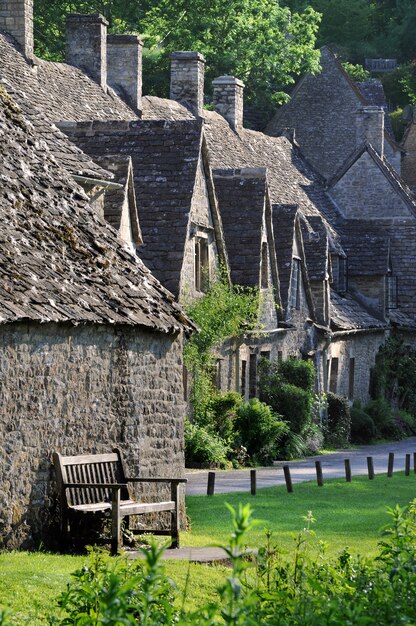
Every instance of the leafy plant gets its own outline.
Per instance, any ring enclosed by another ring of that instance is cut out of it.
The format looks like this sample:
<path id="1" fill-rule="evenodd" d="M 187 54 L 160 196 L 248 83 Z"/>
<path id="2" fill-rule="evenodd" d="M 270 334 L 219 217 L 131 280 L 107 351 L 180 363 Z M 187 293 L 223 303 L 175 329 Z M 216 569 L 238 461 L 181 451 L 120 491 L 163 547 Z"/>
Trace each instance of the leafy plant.
<path id="1" fill-rule="evenodd" d="M 230 466 L 227 457 L 230 449 L 220 437 L 203 427 L 185 420 L 184 430 L 185 450 L 185 458 L 187 467 L 197 466 L 212 467 L 220 467 L 224 468 Z"/>
<path id="2" fill-rule="evenodd" d="M 342 63 L 344 69 L 352 80 L 361 82 L 371 78 L 371 74 L 360 64 L 353 64 L 347 61 Z"/>
<path id="3" fill-rule="evenodd" d="M 239 407 L 237 411 L 236 421 L 236 425 L 242 445 L 246 447 L 248 453 L 254 462 L 261 463 L 269 463 L 278 458 L 280 444 L 284 436 L 289 430 L 288 425 L 272 412 L 270 407 L 256 398 L 253 398 Z"/>
<path id="4" fill-rule="evenodd" d="M 373 419 L 365 411 L 362 407 L 360 402 L 355 401 L 350 411 L 351 419 L 351 441 L 355 443 L 368 443 L 376 437 L 377 431 Z"/>
<path id="5" fill-rule="evenodd" d="M 351 419 L 349 407 L 347 399 L 332 393 L 327 393 L 327 419 L 324 430 L 325 434 L 325 441 L 330 445 L 337 447 L 344 447 L 349 444 L 351 433 Z"/>

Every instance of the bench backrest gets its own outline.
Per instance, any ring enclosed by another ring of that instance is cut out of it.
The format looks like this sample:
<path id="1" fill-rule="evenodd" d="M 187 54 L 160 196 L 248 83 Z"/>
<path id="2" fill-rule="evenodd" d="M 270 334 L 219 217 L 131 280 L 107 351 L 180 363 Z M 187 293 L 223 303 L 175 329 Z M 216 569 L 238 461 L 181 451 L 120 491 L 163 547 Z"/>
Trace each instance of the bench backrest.
<path id="1" fill-rule="evenodd" d="M 125 474 L 122 460 L 119 450 L 111 453 L 70 456 L 63 456 L 55 452 L 53 456 L 58 486 L 60 492 L 62 503 L 68 506 L 99 503 L 100 502 L 111 502 L 111 489 L 96 487 L 78 489 L 74 488 L 64 488 L 67 483 L 89 483 L 93 485 L 99 483 L 126 483 Z M 129 496 L 127 488 L 121 488 L 121 500 L 128 500 Z"/>

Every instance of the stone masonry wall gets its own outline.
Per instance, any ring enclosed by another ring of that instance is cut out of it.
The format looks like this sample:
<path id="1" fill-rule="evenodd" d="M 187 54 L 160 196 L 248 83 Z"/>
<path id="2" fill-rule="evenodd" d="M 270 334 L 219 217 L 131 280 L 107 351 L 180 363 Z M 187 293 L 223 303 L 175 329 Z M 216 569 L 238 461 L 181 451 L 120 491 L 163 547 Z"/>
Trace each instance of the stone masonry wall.
<path id="1" fill-rule="evenodd" d="M 115 446 L 120 447 L 125 457 L 130 474 L 144 476 L 182 476 L 184 469 L 183 440 L 183 418 L 185 411 L 183 400 L 181 338 L 131 327 L 67 326 L 52 324 L 20 324 L 2 325 L 0 337 L 0 542 L 5 548 L 30 547 L 42 540 L 47 547 L 57 537 L 52 533 L 56 522 L 56 498 L 51 456 L 55 450 L 65 454 L 77 454 L 110 451 Z M 150 491 L 143 493 L 144 497 L 151 497 Z"/>
<path id="2" fill-rule="evenodd" d="M 20 45 L 26 57 L 31 58 L 33 55 L 33 0 L 2 0 L 0 7 L 0 31 L 4 31 L 13 36 Z"/>

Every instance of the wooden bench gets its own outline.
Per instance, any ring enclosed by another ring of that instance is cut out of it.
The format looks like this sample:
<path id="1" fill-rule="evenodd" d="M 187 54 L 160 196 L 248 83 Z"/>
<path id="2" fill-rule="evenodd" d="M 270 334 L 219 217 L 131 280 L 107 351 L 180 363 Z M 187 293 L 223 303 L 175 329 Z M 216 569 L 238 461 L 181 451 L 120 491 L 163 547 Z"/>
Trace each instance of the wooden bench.
<path id="1" fill-rule="evenodd" d="M 116 555 L 121 546 L 121 521 L 123 517 L 151 513 L 170 512 L 170 529 L 166 531 L 147 529 L 141 532 L 170 535 L 172 539 L 171 548 L 179 548 L 179 511 L 178 488 L 180 483 L 186 483 L 186 479 L 172 478 L 131 478 L 126 476 L 123 460 L 119 450 L 115 449 L 112 453 L 71 456 L 63 456 L 55 451 L 53 455 L 60 500 L 61 519 L 60 523 L 61 539 L 61 548 L 66 549 L 71 532 L 71 524 L 74 519 L 85 514 L 105 514 L 111 516 L 111 553 Z M 128 489 L 128 483 L 170 483 L 170 500 L 147 503 L 142 503 L 131 499 Z"/>

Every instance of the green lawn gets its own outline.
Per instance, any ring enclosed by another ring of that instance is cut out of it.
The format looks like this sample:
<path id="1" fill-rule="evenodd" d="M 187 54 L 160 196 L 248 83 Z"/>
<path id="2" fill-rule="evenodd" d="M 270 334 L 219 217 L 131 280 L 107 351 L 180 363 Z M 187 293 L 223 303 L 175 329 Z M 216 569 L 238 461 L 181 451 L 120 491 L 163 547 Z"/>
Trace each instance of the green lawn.
<path id="1" fill-rule="evenodd" d="M 303 527 L 303 517 L 310 509 L 317 520 L 315 530 L 320 538 L 328 542 L 330 551 L 335 554 L 348 544 L 350 551 L 368 556 L 375 554 L 380 527 L 390 521 L 385 508 L 397 504 L 404 506 L 416 496 L 416 474 L 406 478 L 403 473 L 395 473 L 391 479 L 378 475 L 373 482 L 364 477 L 356 477 L 350 485 L 341 480 L 327 481 L 321 489 L 313 482 L 294 485 L 294 494 L 288 494 L 283 486 L 259 490 L 255 498 L 247 494 L 230 494 L 211 497 L 197 496 L 187 498 L 188 513 L 191 519 L 191 531 L 182 535 L 182 545 L 203 546 L 225 542 L 230 532 L 230 515 L 224 502 L 236 506 L 240 503 L 250 502 L 254 510 L 254 516 L 264 521 L 250 533 L 249 546 L 254 547 L 260 545 L 264 538 L 264 528 L 270 528 L 274 533 L 275 542 L 290 553 L 294 535 Z M 86 561 L 86 557 L 63 556 L 40 553 L 0 553 L 0 606 L 7 606 L 13 611 L 13 624 L 36 626 L 47 625 L 46 616 L 53 611 L 56 597 L 64 588 L 72 572 Z M 191 564 L 187 606 L 195 608 L 200 603 L 204 603 L 214 596 L 216 589 L 224 578 L 226 568 Z M 168 574 L 174 579 L 180 591 L 184 589 L 189 564 L 168 562 L 166 566 Z"/>

